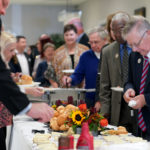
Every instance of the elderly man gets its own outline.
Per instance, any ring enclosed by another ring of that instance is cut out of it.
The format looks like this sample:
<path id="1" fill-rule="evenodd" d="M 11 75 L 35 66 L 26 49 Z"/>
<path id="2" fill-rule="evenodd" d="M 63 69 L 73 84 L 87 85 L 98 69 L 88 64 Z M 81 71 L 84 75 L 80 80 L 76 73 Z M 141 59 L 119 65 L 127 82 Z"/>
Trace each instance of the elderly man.
<path id="1" fill-rule="evenodd" d="M 130 17 L 127 13 L 121 12 L 119 12 L 113 16 L 111 24 L 111 27 L 115 37 L 116 41 L 107 46 L 107 47 L 103 48 L 102 58 L 101 67 L 100 90 L 100 95 L 99 93 L 101 106 L 101 111 L 105 116 L 109 118 L 109 123 L 116 126 L 121 125 L 126 127 L 129 132 L 133 132 L 133 125 L 132 121 L 133 119 L 131 116 L 133 112 L 132 113 L 133 109 L 130 113 L 130 110 L 128 106 L 124 101 L 122 92 L 115 91 L 111 90 L 111 87 L 116 87 L 118 86 L 123 87 L 123 85 L 126 81 L 127 80 L 128 66 L 128 56 L 131 52 L 131 49 L 121 35 L 122 30 L 127 22 L 129 21 Z"/>
<path id="2" fill-rule="evenodd" d="M 66 85 L 67 84 L 75 86 L 76 85 L 82 82 L 85 77 L 85 88 L 87 89 L 91 89 L 96 88 L 96 79 L 98 68 L 98 64 L 100 59 L 100 55 L 101 49 L 104 45 L 108 43 L 107 39 L 108 35 L 107 31 L 103 29 L 104 30 L 93 29 L 89 34 L 89 42 L 91 46 L 91 49 L 83 53 L 80 57 L 79 63 L 78 64 L 76 68 L 74 73 L 69 77 L 65 76 L 63 79 L 63 83 Z M 95 104 L 95 92 L 87 92 L 86 95 L 86 101 L 85 99 L 88 108 L 93 107 Z M 100 105 L 99 102 L 97 102 L 96 107 Z"/>
<path id="3" fill-rule="evenodd" d="M 5 64 L 2 60 L 1 55 L 0 58 L 0 99 L 3 103 L 9 110 L 12 114 L 16 115 L 17 114 L 27 114 L 27 115 L 40 120 L 40 121 L 45 122 L 49 121 L 50 119 L 53 115 L 53 109 L 46 104 L 44 103 L 37 103 L 31 104 L 28 100 L 26 96 L 22 93 L 20 91 L 16 84 L 13 81 L 10 75 L 10 73 L 8 69 L 7 70 Z M 7 6 L 8 8 L 9 0 L 0 0 L 0 13 L 1 15 L 5 15 L 6 10 Z M 5 144 L 5 135 L 2 133 L 4 132 L 0 130 L 0 148 L 1 150 L 5 150 L 6 149 Z M 0 28 L 1 29 L 3 27 L 0 27 Z M 1 25 L 1 22 L 0 24 Z"/>
<path id="4" fill-rule="evenodd" d="M 132 17 L 130 21 L 126 26 L 124 30 L 123 35 L 133 50 L 133 54 L 132 52 L 129 59 L 129 75 L 127 83 L 125 85 L 125 91 L 124 98 L 127 103 L 132 101 L 136 103 L 133 107 L 133 104 L 132 107 L 138 111 L 137 120 L 138 131 L 138 135 L 140 135 L 144 138 L 148 140 L 150 140 L 150 69 L 149 65 L 150 59 L 150 23 L 143 17 L 137 16 L 139 17 Z M 129 105 L 131 104 L 130 102 Z"/>

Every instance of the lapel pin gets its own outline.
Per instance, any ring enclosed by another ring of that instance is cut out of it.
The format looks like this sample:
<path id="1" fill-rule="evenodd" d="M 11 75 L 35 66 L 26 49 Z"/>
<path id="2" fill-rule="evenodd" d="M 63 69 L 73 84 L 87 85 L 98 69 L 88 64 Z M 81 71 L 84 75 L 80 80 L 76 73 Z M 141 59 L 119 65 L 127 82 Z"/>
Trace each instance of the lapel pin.
<path id="1" fill-rule="evenodd" d="M 118 58 L 119 56 L 118 52 L 117 54 L 116 52 L 115 58 Z"/>
<path id="2" fill-rule="evenodd" d="M 141 58 L 139 58 L 138 61 L 139 65 L 141 62 Z"/>

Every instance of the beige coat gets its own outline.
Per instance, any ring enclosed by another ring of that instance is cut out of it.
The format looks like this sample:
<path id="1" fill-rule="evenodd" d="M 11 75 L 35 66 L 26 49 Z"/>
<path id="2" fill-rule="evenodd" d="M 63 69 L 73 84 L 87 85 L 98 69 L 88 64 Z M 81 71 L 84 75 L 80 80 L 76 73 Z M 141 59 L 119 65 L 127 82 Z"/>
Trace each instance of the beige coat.
<path id="1" fill-rule="evenodd" d="M 66 45 L 63 45 L 55 51 L 54 58 L 52 64 L 56 73 L 57 78 L 61 87 L 63 87 L 62 79 L 65 74 L 65 73 L 62 72 L 63 70 L 68 69 L 72 69 L 72 64 L 71 59 L 69 55 L 68 49 L 67 49 Z M 81 44 L 77 43 L 75 48 L 74 59 L 75 67 L 76 67 L 79 61 L 80 55 L 84 52 L 89 49 L 89 48 Z"/>

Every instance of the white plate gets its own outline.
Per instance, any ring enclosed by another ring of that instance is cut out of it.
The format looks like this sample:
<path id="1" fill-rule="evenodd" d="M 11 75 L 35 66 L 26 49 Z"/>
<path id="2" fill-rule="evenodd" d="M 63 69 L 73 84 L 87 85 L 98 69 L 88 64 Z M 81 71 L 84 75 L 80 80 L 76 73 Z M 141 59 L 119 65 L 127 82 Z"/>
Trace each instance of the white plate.
<path id="1" fill-rule="evenodd" d="M 17 85 L 20 87 L 32 87 L 37 86 L 41 83 L 39 82 L 34 82 L 31 84 Z"/>
<path id="2" fill-rule="evenodd" d="M 62 70 L 63 73 L 74 73 L 74 69 L 69 69 L 67 70 Z"/>
<path id="3" fill-rule="evenodd" d="M 121 134 L 117 135 L 119 134 L 109 134 L 108 131 L 110 130 L 103 130 L 105 131 L 101 131 L 101 135 L 116 135 L 120 136 L 127 135 L 129 136 L 133 134 L 131 133 Z"/>
<path id="4" fill-rule="evenodd" d="M 123 92 L 123 88 L 119 87 L 111 87 L 111 90 L 119 92 Z"/>
<path id="5" fill-rule="evenodd" d="M 115 126 L 108 124 L 106 127 L 110 129 L 112 129 L 117 130 L 117 126 Z"/>

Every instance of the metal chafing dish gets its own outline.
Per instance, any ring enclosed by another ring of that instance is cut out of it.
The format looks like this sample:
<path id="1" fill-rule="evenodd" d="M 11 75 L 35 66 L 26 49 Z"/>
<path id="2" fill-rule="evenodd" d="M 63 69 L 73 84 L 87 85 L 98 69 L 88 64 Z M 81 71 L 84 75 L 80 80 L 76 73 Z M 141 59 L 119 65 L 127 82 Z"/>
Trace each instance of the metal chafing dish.
<path id="1" fill-rule="evenodd" d="M 76 104 L 78 104 L 78 101 L 82 99 L 83 101 L 85 98 L 85 93 L 88 92 L 95 92 L 95 89 L 91 89 L 75 88 L 43 88 L 45 93 L 44 94 L 42 97 L 36 97 L 28 96 L 31 101 L 34 102 L 46 102 L 51 105 L 56 103 L 55 102 L 55 101 L 60 99 L 61 100 L 67 100 L 68 96 L 72 96 L 75 103 Z"/>

